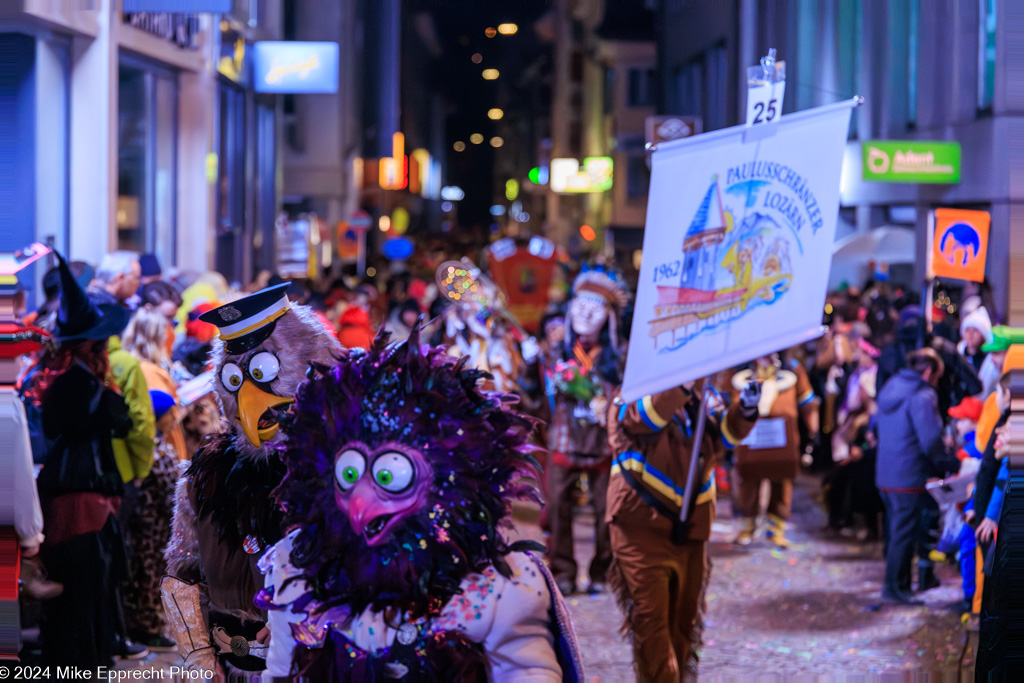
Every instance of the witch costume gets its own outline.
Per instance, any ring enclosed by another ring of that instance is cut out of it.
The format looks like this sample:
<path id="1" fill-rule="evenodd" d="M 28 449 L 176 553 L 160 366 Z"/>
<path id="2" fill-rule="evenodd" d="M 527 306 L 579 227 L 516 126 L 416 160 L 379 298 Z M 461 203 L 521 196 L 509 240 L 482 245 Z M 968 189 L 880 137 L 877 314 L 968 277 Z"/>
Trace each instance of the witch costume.
<path id="1" fill-rule="evenodd" d="M 46 462 L 37 480 L 44 519 L 45 540 L 40 553 L 51 580 L 65 586 L 60 596 L 44 602 L 41 634 L 44 662 L 51 666 L 73 666 L 92 670 L 112 664 L 116 649 L 119 604 L 117 586 L 128 576 L 124 539 L 116 515 L 124 487 L 113 453 L 111 438 L 125 436 L 133 424 L 124 400 L 81 361 L 75 360 L 65 371 L 55 377 L 40 397 L 43 431 L 51 445 Z M 61 298 L 54 339 L 62 345 L 105 339 L 120 332 L 127 323 L 129 312 L 118 306 L 93 306 L 88 300 L 59 254 Z"/>

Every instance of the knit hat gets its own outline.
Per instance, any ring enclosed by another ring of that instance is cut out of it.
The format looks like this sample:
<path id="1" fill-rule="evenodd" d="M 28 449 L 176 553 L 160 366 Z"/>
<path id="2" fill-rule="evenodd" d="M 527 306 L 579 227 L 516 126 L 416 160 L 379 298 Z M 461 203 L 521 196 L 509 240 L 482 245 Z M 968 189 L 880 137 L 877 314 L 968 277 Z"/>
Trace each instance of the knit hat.
<path id="1" fill-rule="evenodd" d="M 979 308 L 983 306 L 981 296 L 973 295 L 968 297 L 961 303 L 960 308 L 961 315 L 965 317 Z"/>
<path id="2" fill-rule="evenodd" d="M 146 253 L 139 256 L 140 273 L 142 277 L 159 276 L 162 274 L 161 266 L 155 254 L 150 253 Z"/>
<path id="3" fill-rule="evenodd" d="M 218 329 L 215 325 L 203 321 L 199 319 L 200 315 L 216 308 L 219 304 L 211 302 L 204 302 L 198 304 L 188 313 L 185 326 L 187 337 L 196 339 L 204 343 L 208 342 L 218 335 Z"/>
<path id="4" fill-rule="evenodd" d="M 982 401 L 974 397 L 965 397 L 958 405 L 951 407 L 948 411 L 949 416 L 956 419 L 963 418 L 976 422 L 980 419 L 984 405 Z"/>
<path id="5" fill-rule="evenodd" d="M 979 331 L 983 335 L 986 344 L 993 342 L 993 330 L 990 318 L 984 306 L 977 308 L 965 317 L 961 323 L 960 330 L 960 336 L 963 337 L 965 332 L 968 328 L 973 328 Z"/>
<path id="6" fill-rule="evenodd" d="M 169 393 L 158 390 L 150 390 L 149 392 L 152 402 L 155 419 L 159 421 L 171 408 L 175 406 L 175 400 Z"/>

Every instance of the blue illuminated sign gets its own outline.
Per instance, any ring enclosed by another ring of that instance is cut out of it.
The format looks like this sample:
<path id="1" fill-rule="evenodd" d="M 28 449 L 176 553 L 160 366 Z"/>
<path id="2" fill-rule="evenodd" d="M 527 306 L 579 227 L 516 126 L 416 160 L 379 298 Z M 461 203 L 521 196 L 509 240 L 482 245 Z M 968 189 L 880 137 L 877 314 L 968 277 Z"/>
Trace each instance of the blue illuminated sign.
<path id="1" fill-rule="evenodd" d="M 338 89 L 339 69 L 339 47 L 335 42 L 264 41 L 255 43 L 253 53 L 254 85 L 256 92 L 301 94 L 310 93 L 336 93 Z"/>
<path id="2" fill-rule="evenodd" d="M 126 13 L 140 12 L 163 13 L 227 13 L 232 11 L 232 0 L 123 0 L 122 11 Z"/>
<path id="3" fill-rule="evenodd" d="M 386 241 L 383 246 L 383 251 L 386 258 L 393 261 L 404 261 L 410 258 L 413 254 L 415 250 L 414 243 L 409 239 L 405 237 L 397 237 Z"/>

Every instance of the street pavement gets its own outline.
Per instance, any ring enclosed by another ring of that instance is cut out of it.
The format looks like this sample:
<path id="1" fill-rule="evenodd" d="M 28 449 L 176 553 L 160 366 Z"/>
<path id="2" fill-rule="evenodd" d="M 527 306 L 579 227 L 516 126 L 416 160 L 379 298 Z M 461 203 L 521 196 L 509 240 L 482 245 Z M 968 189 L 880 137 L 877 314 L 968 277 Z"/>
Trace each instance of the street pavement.
<path id="1" fill-rule="evenodd" d="M 710 546 L 713 567 L 707 595 L 708 606 L 700 664 L 700 680 L 774 679 L 816 675 L 830 681 L 834 676 L 886 674 L 929 674 L 928 680 L 957 680 L 959 673 L 972 678 L 967 634 L 959 616 L 942 608 L 961 597 L 956 568 L 942 565 L 938 570 L 943 586 L 923 594 L 925 607 L 886 607 L 874 612 L 870 608 L 877 600 L 884 571 L 881 544 L 824 538 L 819 532 L 826 520 L 814 498 L 818 489 L 817 479 L 803 478 L 796 487 L 791 538 L 795 546 L 784 552 L 773 550 L 761 537 L 746 549 L 730 544 L 734 532 L 728 500 L 721 500 Z M 588 681 L 634 681 L 629 643 L 620 635 L 621 616 L 610 594 L 567 596 L 581 645 Z M 593 520 L 584 511 L 576 528 L 577 554 L 581 568 L 587 566 L 593 547 Z M 517 508 L 515 537 L 544 540 L 533 509 Z M 168 668 L 181 660 L 168 652 L 120 665 L 125 668 Z"/>

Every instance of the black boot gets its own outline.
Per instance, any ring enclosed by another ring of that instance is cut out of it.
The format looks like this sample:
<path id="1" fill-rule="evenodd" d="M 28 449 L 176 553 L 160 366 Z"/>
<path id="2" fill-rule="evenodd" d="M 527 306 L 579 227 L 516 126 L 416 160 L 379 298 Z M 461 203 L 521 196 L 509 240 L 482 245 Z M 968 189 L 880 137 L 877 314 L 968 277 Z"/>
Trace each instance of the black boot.
<path id="1" fill-rule="evenodd" d="M 919 571 L 918 592 L 922 592 L 939 587 L 941 583 L 934 573 L 934 565 L 919 565 Z"/>

